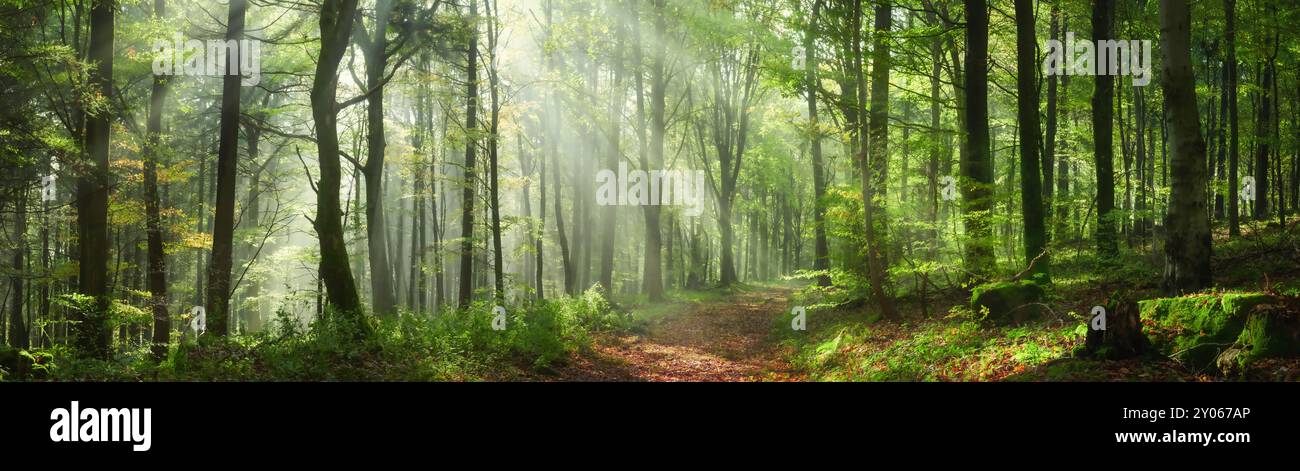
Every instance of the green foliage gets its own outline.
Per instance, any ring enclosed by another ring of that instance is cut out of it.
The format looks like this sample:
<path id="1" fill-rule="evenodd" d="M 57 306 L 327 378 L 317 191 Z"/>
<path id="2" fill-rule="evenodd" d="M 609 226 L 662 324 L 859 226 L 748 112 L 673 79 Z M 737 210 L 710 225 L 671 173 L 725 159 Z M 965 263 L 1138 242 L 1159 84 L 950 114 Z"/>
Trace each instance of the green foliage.
<path id="1" fill-rule="evenodd" d="M 955 319 L 942 319 L 913 323 L 869 325 L 845 320 L 809 332 L 807 336 L 790 338 L 784 342 L 795 350 L 791 360 L 796 366 L 809 372 L 814 379 L 837 381 L 977 381 L 1002 379 L 1063 357 L 1084 340 L 1072 326 L 1061 327 L 1050 324 L 1036 324 L 1014 328 L 990 327 L 976 321 Z"/>
<path id="2" fill-rule="evenodd" d="M 119 353 L 114 359 L 106 361 L 82 358 L 65 346 L 23 352 L 41 366 L 40 372 L 58 380 L 244 380 L 297 381 L 440 380 L 491 379 L 527 375 L 529 370 L 546 371 L 563 364 L 575 352 L 590 345 L 593 333 L 627 329 L 627 318 L 614 310 L 598 290 L 590 290 L 575 298 L 560 298 L 507 310 L 506 329 L 493 330 L 491 305 L 480 301 L 469 308 L 431 317 L 402 312 L 392 318 L 367 318 L 363 326 L 331 311 L 305 326 L 282 309 L 267 331 L 223 338 L 207 335 L 187 338 L 175 345 L 161 363 L 153 365 L 147 346 Z M 0 372 L 0 377 L 14 379 L 11 373 Z"/>

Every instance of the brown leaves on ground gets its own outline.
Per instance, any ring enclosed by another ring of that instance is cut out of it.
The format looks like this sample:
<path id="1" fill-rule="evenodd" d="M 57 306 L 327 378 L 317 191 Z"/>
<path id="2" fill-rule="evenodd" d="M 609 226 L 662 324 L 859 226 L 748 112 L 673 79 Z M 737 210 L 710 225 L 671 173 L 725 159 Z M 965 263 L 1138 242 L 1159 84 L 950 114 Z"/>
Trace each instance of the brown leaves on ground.
<path id="1" fill-rule="evenodd" d="M 607 335 L 598 338 L 590 352 L 577 356 L 559 372 L 557 379 L 568 381 L 698 381 L 702 382 L 763 381 L 798 381 L 804 378 L 790 367 L 772 335 L 773 322 L 786 308 L 788 291 L 763 290 L 738 293 L 721 301 L 694 305 L 682 304 L 685 311 L 653 319 L 642 334 Z"/>

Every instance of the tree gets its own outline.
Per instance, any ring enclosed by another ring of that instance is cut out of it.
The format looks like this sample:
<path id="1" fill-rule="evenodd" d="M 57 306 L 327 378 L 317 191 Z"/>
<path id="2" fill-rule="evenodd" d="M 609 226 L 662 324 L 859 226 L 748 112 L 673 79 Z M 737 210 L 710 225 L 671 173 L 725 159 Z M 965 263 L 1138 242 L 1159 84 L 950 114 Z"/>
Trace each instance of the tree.
<path id="1" fill-rule="evenodd" d="M 85 131 L 85 148 L 89 161 L 77 184 L 77 216 L 79 247 L 78 292 L 89 298 L 86 305 L 72 313 L 72 319 L 76 322 L 74 344 L 83 354 L 106 359 L 109 354 L 109 331 L 106 324 L 109 306 L 107 254 L 109 250 L 108 210 L 110 185 L 109 154 L 111 113 L 109 106 L 87 111 Z M 111 0 L 93 0 L 90 15 L 89 46 L 87 58 L 92 64 L 87 85 L 106 101 L 111 101 L 114 95 L 113 76 L 113 55 L 115 2 Z"/>
<path id="2" fill-rule="evenodd" d="M 1052 237 L 1052 231 L 1046 229 L 1046 225 L 1052 224 L 1054 216 L 1054 206 L 1057 204 L 1054 199 L 1056 154 L 1057 149 L 1056 144 L 1058 129 L 1058 83 L 1061 79 L 1054 74 L 1048 77 L 1047 101 L 1045 113 L 1046 123 L 1046 131 L 1042 145 L 1042 178 L 1041 189 L 1043 197 L 1041 205 L 1044 216 L 1044 242 L 1050 241 Z M 1050 15 L 1049 33 L 1051 40 L 1059 40 L 1060 18 L 1061 14 L 1059 4 L 1061 0 L 1052 0 Z"/>
<path id="3" fill-rule="evenodd" d="M 500 302 L 504 302 L 504 271 L 502 257 L 501 227 L 499 189 L 499 164 L 500 118 L 500 82 L 497 63 L 497 49 L 499 30 L 496 5 L 495 0 L 485 0 L 484 4 L 488 11 L 488 29 L 487 33 L 489 54 L 488 67 L 490 98 L 489 108 L 490 112 L 489 129 L 490 139 L 488 148 L 489 196 L 494 264 L 494 299 Z"/>
<path id="4" fill-rule="evenodd" d="M 752 106 L 758 92 L 758 77 L 759 45 L 747 41 L 743 46 L 735 48 L 719 46 L 713 51 L 714 55 L 705 65 L 712 87 L 712 105 L 709 112 L 714 148 L 718 158 L 718 169 L 715 176 L 711 165 L 704 165 L 719 206 L 718 225 L 721 236 L 720 273 L 719 285 L 728 286 L 738 282 L 734 258 L 735 230 L 732 224 L 732 211 L 737 193 L 739 176 L 746 150 Z"/>
<path id="5" fill-rule="evenodd" d="M 1049 260 L 1045 253 L 1047 239 L 1043 203 L 1043 176 L 1040 172 L 1039 138 L 1040 134 L 1038 105 L 1039 97 L 1037 78 L 1038 63 L 1036 51 L 1037 43 L 1035 33 L 1034 2 L 1030 0 L 1016 0 L 1017 76 L 1018 110 L 1020 154 L 1020 171 L 1022 218 L 1024 235 L 1023 242 L 1026 262 L 1030 264 L 1033 273 L 1049 273 Z M 1050 169 L 1050 160 L 1045 165 Z M 1048 136 L 1049 142 L 1055 136 Z"/>
<path id="6" fill-rule="evenodd" d="M 13 271 L 10 277 L 10 290 L 13 294 L 13 301 L 10 307 L 10 312 L 8 328 L 8 344 L 13 347 L 25 349 L 30 346 L 28 335 L 28 327 L 23 318 L 24 300 L 24 279 L 27 273 L 25 258 L 27 251 L 27 203 L 29 192 L 26 175 L 24 175 L 15 203 L 15 222 L 13 236 L 16 240 L 16 246 L 13 251 Z"/>
<path id="7" fill-rule="evenodd" d="M 610 169 L 617 168 L 621 155 L 621 120 L 625 98 L 623 53 L 622 52 L 627 31 L 626 24 L 620 20 L 615 27 L 616 45 L 611 54 L 613 73 L 608 110 L 608 129 L 606 133 L 608 142 L 606 151 L 605 168 Z M 613 293 L 614 254 L 615 238 L 617 226 L 617 208 L 613 205 L 606 205 L 602 211 L 603 225 L 602 244 L 600 250 L 600 264 L 599 283 L 607 296 Z M 636 8 L 636 4 L 630 1 L 625 3 L 628 8 Z M 662 297 L 662 286 L 659 295 Z"/>
<path id="8" fill-rule="evenodd" d="M 804 46 L 805 56 L 805 76 L 806 98 L 808 110 L 810 150 L 813 168 L 814 206 L 814 256 L 813 271 L 829 270 L 829 251 L 825 223 L 826 204 L 824 198 L 826 193 L 825 170 L 821 141 L 822 136 L 818 117 L 817 104 L 818 79 L 816 54 L 818 25 L 822 0 L 814 0 L 812 11 L 805 26 Z M 817 280 L 818 286 L 830 286 L 831 280 L 829 275 L 818 275 Z"/>
<path id="9" fill-rule="evenodd" d="M 369 34 L 359 22 L 356 40 L 361 46 L 362 55 L 366 66 L 367 136 L 367 160 L 362 169 L 366 188 L 365 207 L 372 308 L 376 315 L 389 315 L 394 313 L 396 302 L 395 285 L 393 276 L 396 270 L 391 264 L 388 249 L 388 232 L 384 208 L 385 138 L 384 104 L 387 67 L 391 53 L 387 36 L 393 6 L 391 0 L 376 0 L 372 30 Z"/>
<path id="10" fill-rule="evenodd" d="M 239 67 L 238 55 L 251 53 L 240 46 L 232 53 L 228 51 L 229 62 L 223 81 L 218 151 L 216 200 L 213 233 L 213 245 L 208 271 L 208 290 L 206 314 L 207 322 L 207 332 L 217 336 L 225 336 L 229 333 L 230 283 L 232 269 L 235 198 L 235 187 L 237 178 L 240 117 L 240 92 L 241 74 L 234 71 Z M 229 5 L 226 38 L 228 44 L 239 44 L 243 38 L 247 0 L 231 0 Z"/>
<path id="11" fill-rule="evenodd" d="M 993 248 L 991 214 L 993 207 L 993 170 L 989 150 L 990 144 L 988 119 L 988 9 L 986 0 L 964 0 L 967 17 L 965 63 L 965 125 L 967 129 L 966 151 L 960 164 L 962 179 L 961 184 L 963 219 L 967 237 L 966 246 L 966 269 L 972 277 L 986 279 L 992 274 L 996 261 Z"/>
<path id="12" fill-rule="evenodd" d="M 1168 128 L 1170 132 L 1171 157 L 1170 162 L 1170 199 L 1166 217 L 1166 229 L 1164 285 L 1166 291 L 1176 294 L 1199 290 L 1211 284 L 1211 237 L 1206 195 L 1208 181 L 1205 143 L 1201 136 L 1190 50 L 1190 8 L 1187 0 L 1160 0 L 1161 47 L 1163 54 L 1161 82 L 1166 98 Z"/>
<path id="13" fill-rule="evenodd" d="M 872 70 L 869 111 L 866 128 L 859 131 L 859 136 L 863 141 L 859 148 L 863 155 L 860 159 L 862 181 L 867 249 L 867 267 L 872 296 L 886 319 L 898 319 L 898 314 L 891 296 L 887 293 L 888 247 L 888 222 L 885 201 L 887 191 L 888 171 L 889 69 L 889 40 L 887 36 L 891 27 L 891 6 L 887 2 L 876 5 L 873 32 Z M 856 67 L 860 103 L 865 99 L 866 87 L 863 81 L 862 67 Z M 861 63 L 861 41 L 855 40 L 855 54 Z M 861 18 L 861 0 L 854 7 L 859 10 L 857 17 Z M 860 28 L 855 28 L 854 35 L 860 34 Z"/>
<path id="14" fill-rule="evenodd" d="M 1104 260 L 1110 260 L 1118 255 L 1118 242 L 1113 212 L 1115 203 L 1114 188 L 1113 110 L 1114 96 L 1114 77 L 1104 71 L 1109 58 L 1102 57 L 1103 48 L 1098 46 L 1098 59 L 1093 66 L 1098 69 L 1094 79 L 1095 86 L 1092 98 L 1092 119 L 1097 190 L 1097 208 L 1098 222 L 1096 239 L 1099 257 Z M 1092 19 L 1093 36 L 1095 41 L 1113 40 L 1115 0 L 1094 0 Z"/>
<path id="15" fill-rule="evenodd" d="M 1254 163 L 1255 192 L 1252 211 L 1254 219 L 1260 221 L 1268 220 L 1270 213 L 1269 203 L 1270 173 L 1270 147 L 1272 95 L 1276 78 L 1274 74 L 1277 51 L 1275 47 L 1272 52 L 1264 58 L 1265 64 L 1262 68 L 1257 118 L 1255 139 L 1257 148 Z"/>
<path id="16" fill-rule="evenodd" d="M 665 67 L 666 41 L 656 40 L 651 49 L 650 84 L 650 110 L 648 160 L 645 153 L 641 154 L 641 167 L 647 172 L 657 169 L 663 169 L 664 141 L 666 130 L 665 118 L 667 79 Z M 646 238 L 643 269 L 643 290 L 652 301 L 663 300 L 662 244 L 661 207 L 653 204 L 642 206 L 645 222 L 645 234 Z M 665 14 L 664 12 L 666 0 L 653 0 L 654 15 L 653 21 L 656 38 L 665 38 L 667 33 Z M 734 264 L 732 270 L 732 279 L 734 279 Z"/>
<path id="17" fill-rule="evenodd" d="M 1228 166 L 1228 223 L 1230 236 L 1240 236 L 1239 214 L 1238 167 L 1239 158 L 1238 109 L 1237 105 L 1238 95 L 1237 90 L 1238 78 L 1236 52 L 1236 37 L 1235 16 L 1236 0 L 1224 0 L 1225 18 L 1225 40 L 1226 44 L 1225 73 L 1227 81 L 1225 93 L 1228 100 L 1228 106 L 1229 134 L 1230 144 Z"/>
<path id="18" fill-rule="evenodd" d="M 320 51 L 318 55 L 311 90 L 311 107 L 316 136 L 320 174 L 319 182 L 315 187 L 317 195 L 317 217 L 313 223 L 320 241 L 320 276 L 330 304 L 344 315 L 354 320 L 361 320 L 360 303 L 354 278 L 349 265 L 347 249 L 344 238 L 339 193 L 341 173 L 337 124 L 338 106 L 335 99 L 340 61 L 347 50 L 357 11 L 357 0 L 323 0 L 320 7 Z"/>
<path id="19" fill-rule="evenodd" d="M 563 191 L 560 176 L 561 164 L 558 148 L 560 137 L 562 115 L 559 111 L 559 102 L 554 89 L 547 92 L 546 129 L 545 133 L 547 152 L 552 161 L 554 196 L 554 207 L 557 242 L 560 247 L 565 293 L 572 294 L 577 292 L 573 262 L 571 258 L 561 207 Z M 553 39 L 555 34 L 553 23 L 553 0 L 547 0 L 544 9 L 547 33 L 548 38 Z M 549 50 L 546 59 L 547 74 L 555 74 L 556 65 L 555 53 Z M 544 176 L 546 162 L 544 157 L 541 164 L 543 177 L 542 192 L 545 196 Z"/>
<path id="20" fill-rule="evenodd" d="M 151 351 L 155 359 L 160 361 L 165 357 L 170 339 L 170 320 L 167 297 L 167 266 L 164 252 L 163 233 L 158 187 L 157 170 L 161 144 L 162 118 L 169 81 L 161 75 L 154 75 L 149 103 L 143 170 L 147 241 L 147 287 L 150 293 L 150 304 L 153 321 L 153 330 Z M 157 19 L 165 16 L 165 0 L 154 0 L 154 14 Z"/>
<path id="21" fill-rule="evenodd" d="M 461 244 L 459 282 L 459 307 L 463 309 L 468 307 L 473 293 L 473 268 L 474 242 L 473 238 L 475 190 L 477 177 L 475 172 L 476 160 L 475 154 L 476 146 L 475 131 L 477 126 L 478 88 L 477 78 L 478 56 L 477 0 L 470 0 L 469 5 L 469 30 L 466 68 L 467 72 L 466 83 L 466 121 L 465 130 L 467 139 L 464 162 L 464 175 L 462 192 L 461 227 Z"/>

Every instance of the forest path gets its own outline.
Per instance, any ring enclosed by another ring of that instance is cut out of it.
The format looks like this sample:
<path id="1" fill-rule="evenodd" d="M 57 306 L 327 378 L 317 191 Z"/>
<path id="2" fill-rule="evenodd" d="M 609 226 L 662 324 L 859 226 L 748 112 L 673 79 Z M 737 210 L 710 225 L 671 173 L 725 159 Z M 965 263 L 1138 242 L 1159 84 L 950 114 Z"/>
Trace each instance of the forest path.
<path id="1" fill-rule="evenodd" d="M 597 339 L 591 352 L 576 356 L 570 364 L 559 371 L 559 381 L 798 381 L 804 378 L 787 363 L 773 333 L 773 322 L 788 309 L 789 289 L 770 287 L 753 287 L 714 300 L 699 302 L 675 302 L 674 311 L 652 317 L 642 332 L 603 336 Z"/>

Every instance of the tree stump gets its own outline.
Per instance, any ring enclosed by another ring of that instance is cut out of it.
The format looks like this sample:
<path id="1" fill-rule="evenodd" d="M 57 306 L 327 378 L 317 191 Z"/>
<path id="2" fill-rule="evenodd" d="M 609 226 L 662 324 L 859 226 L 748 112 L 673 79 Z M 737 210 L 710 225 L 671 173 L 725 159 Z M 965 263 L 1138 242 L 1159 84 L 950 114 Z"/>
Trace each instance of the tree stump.
<path id="1" fill-rule="evenodd" d="M 1096 328 L 1103 325 L 1094 317 L 1090 317 L 1084 351 L 1086 356 L 1114 360 L 1136 357 L 1147 351 L 1149 344 L 1142 332 L 1138 304 L 1128 293 L 1116 293 L 1102 306 L 1105 310 L 1104 315 L 1104 330 Z"/>

